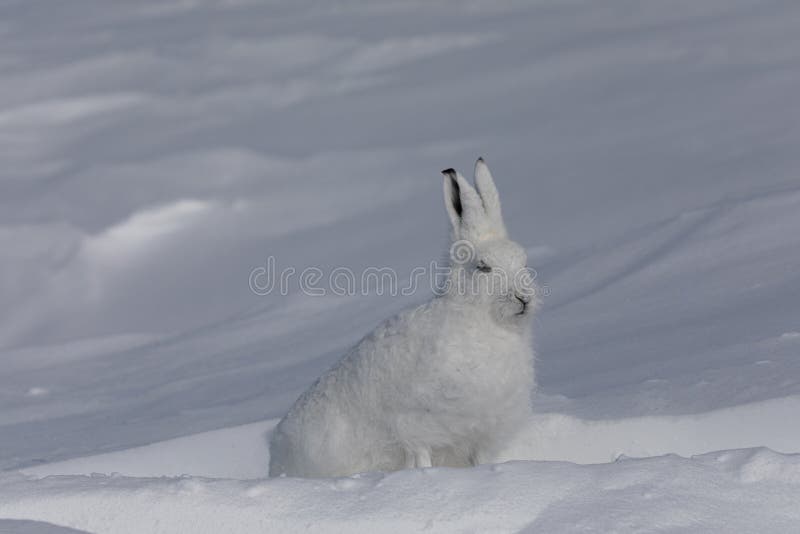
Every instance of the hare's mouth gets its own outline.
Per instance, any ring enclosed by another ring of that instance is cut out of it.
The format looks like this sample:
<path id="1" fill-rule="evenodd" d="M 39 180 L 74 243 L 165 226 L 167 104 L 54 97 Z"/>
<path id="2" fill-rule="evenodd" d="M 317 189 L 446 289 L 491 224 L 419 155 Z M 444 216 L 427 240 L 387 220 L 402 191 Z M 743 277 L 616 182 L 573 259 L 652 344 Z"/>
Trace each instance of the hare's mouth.
<path id="1" fill-rule="evenodd" d="M 514 315 L 520 316 L 525 315 L 528 309 L 529 305 L 529 301 L 527 301 L 515 295 L 516 300 L 520 303 L 521 307 L 521 310 Z"/>

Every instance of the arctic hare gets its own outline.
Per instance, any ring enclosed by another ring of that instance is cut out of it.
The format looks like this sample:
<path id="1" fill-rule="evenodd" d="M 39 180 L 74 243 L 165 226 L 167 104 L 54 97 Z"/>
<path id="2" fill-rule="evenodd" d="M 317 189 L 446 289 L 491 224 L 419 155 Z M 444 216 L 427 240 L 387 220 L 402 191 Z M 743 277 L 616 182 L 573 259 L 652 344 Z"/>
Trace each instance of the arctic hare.
<path id="1" fill-rule="evenodd" d="M 490 460 L 530 415 L 530 396 L 534 383 L 531 317 L 535 304 L 533 282 L 527 271 L 525 250 L 506 236 L 497 189 L 487 166 L 481 157 L 475 166 L 475 188 L 453 169 L 444 170 L 444 199 L 452 227 L 451 268 L 444 292 L 423 305 L 405 311 L 379 325 L 306 391 L 277 425 L 270 443 L 270 476 L 326 477 L 376 470 L 388 471 L 406 468 L 438 466 L 471 466 Z"/>

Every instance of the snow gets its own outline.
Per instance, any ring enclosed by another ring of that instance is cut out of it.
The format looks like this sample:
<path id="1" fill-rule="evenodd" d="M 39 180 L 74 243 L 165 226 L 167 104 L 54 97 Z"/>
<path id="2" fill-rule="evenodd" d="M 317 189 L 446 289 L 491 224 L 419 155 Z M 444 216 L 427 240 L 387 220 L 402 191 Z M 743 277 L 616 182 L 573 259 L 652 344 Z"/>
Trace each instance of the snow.
<path id="1" fill-rule="evenodd" d="M 649 416 L 602 420 L 588 420 L 559 413 L 537 414 L 501 454 L 499 461 L 542 460 L 565 461 L 583 464 L 612 462 L 621 457 L 646 457 L 675 454 L 688 457 L 706 452 L 730 448 L 767 447 L 775 451 L 794 452 L 800 439 L 800 428 L 785 423 L 794 419 L 800 411 L 800 395 L 715 410 L 689 416 Z M 255 479 L 267 477 L 269 460 L 268 438 L 278 419 L 265 421 L 205 432 L 114 452 L 24 468 L 23 473 L 39 477 L 54 475 L 76 475 L 96 473 L 117 474 L 136 477 L 180 476 L 191 475 L 213 478 Z"/>
<path id="2" fill-rule="evenodd" d="M 548 532 L 561 531 L 604 532 L 613 531 L 638 532 L 656 527 L 660 531 L 739 532 L 791 532 L 800 519 L 796 496 L 800 483 L 800 456 L 782 456 L 764 448 L 713 453 L 688 459 L 667 456 L 584 466 L 560 462 L 514 462 L 465 470 L 441 468 L 403 471 L 391 474 L 373 473 L 354 478 L 306 480 L 300 479 L 243 480 L 192 478 L 131 478 L 105 475 L 54 477 L 37 480 L 10 476 L 0 482 L 0 492 L 9 496 L 0 507 L 3 514 L 20 517 L 32 515 L 92 532 L 125 533 L 283 532 L 307 529 L 323 532 L 405 532 L 414 531 L 447 532 Z"/>
<path id="3" fill-rule="evenodd" d="M 190 475 L 214 478 L 258 479 L 267 477 L 269 462 L 269 449 L 266 437 L 276 424 L 278 420 L 271 420 L 196 434 L 114 452 L 51 463 L 24 469 L 23 473 L 39 477 L 54 475 L 77 475 L 97 473 L 114 473 L 134 477 L 149 477 Z"/>
<path id="4" fill-rule="evenodd" d="M 5 534 L 85 534 L 85 531 L 80 531 L 47 523 L 37 521 L 19 520 L 6 520 L 0 519 L 0 533 Z"/>
<path id="5" fill-rule="evenodd" d="M 0 505 L 0 532 L 111 532 L 398 531 L 795 532 L 800 501 L 800 300 L 800 182 L 799 4 L 788 0 L 555 1 L 367 2 L 148 1 L 123 3 L 82 0 L 68 3 L 6 2 L 0 9 Z M 272 256 L 279 267 L 393 267 L 401 279 L 443 255 L 447 229 L 438 170 L 451 166 L 467 170 L 478 155 L 486 156 L 498 182 L 510 234 L 527 247 L 547 296 L 537 320 L 537 414 L 503 453 L 505 463 L 466 470 L 431 469 L 336 480 L 267 480 L 266 434 L 300 392 L 380 319 L 429 295 L 424 288 L 412 295 L 307 296 L 294 283 L 286 294 L 255 295 L 247 276 Z"/>

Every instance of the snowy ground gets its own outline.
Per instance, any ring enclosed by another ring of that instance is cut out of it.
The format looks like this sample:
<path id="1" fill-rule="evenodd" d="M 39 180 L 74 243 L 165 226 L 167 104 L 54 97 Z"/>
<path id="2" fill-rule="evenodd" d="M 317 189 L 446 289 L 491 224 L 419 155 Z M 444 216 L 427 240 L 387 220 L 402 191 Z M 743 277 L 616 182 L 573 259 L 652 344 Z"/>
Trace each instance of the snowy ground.
<path id="1" fill-rule="evenodd" d="M 781 456 L 765 449 L 712 453 L 689 460 L 670 456 L 587 466 L 558 462 L 514 462 L 466 470 L 430 469 L 329 480 L 280 479 L 255 481 L 193 478 L 53 477 L 42 480 L 4 479 L 0 491 L 14 494 L 9 504 L 3 505 L 8 514 L 20 517 L 33 516 L 95 532 L 291 532 L 305 530 L 328 532 L 504 532 L 517 531 L 536 532 L 695 531 L 704 532 L 794 532 L 800 519 L 796 496 L 800 481 L 800 456 Z"/>
<path id="2" fill-rule="evenodd" d="M 758 0 L 375 2 L 156 1 L 119 3 L 85 0 L 67 3 L 13 0 L 0 4 L 0 468 L 0 533 L 127 532 L 401 531 L 796 532 L 800 521 L 800 198 L 800 3 Z M 443 255 L 446 231 L 438 170 L 451 165 L 467 171 L 478 154 L 487 157 L 497 178 L 512 236 L 527 246 L 547 295 L 537 321 L 537 415 L 502 455 L 508 463 L 468 470 L 433 469 L 337 480 L 267 480 L 266 435 L 297 394 L 383 316 L 428 297 L 424 289 L 407 296 L 307 296 L 293 285 L 287 295 L 254 295 L 248 275 L 273 255 L 280 268 L 393 266 L 401 277 Z"/>

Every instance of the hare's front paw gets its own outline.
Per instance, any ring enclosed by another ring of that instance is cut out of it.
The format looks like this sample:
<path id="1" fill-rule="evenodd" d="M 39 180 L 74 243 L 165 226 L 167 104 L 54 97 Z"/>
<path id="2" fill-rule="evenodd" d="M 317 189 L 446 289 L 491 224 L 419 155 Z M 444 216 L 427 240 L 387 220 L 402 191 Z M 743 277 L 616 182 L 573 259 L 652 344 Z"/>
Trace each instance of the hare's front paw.
<path id="1" fill-rule="evenodd" d="M 405 454 L 406 458 L 406 468 L 408 469 L 432 467 L 431 454 L 429 449 L 422 447 L 411 450 L 406 450 Z"/>

